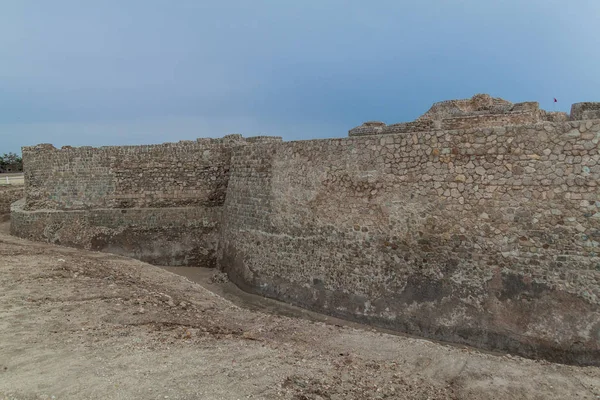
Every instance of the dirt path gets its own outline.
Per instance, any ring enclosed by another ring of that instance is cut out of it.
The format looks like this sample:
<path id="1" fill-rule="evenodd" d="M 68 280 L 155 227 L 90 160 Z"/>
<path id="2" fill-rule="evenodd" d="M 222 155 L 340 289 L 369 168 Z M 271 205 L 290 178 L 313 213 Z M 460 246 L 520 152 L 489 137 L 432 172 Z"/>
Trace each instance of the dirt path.
<path id="1" fill-rule="evenodd" d="M 600 370 L 592 367 L 581 368 L 482 353 L 417 339 L 269 314 L 241 308 L 185 278 L 143 263 L 108 254 L 95 253 L 29 242 L 0 233 L 0 399 L 295 399 L 600 399 Z"/>

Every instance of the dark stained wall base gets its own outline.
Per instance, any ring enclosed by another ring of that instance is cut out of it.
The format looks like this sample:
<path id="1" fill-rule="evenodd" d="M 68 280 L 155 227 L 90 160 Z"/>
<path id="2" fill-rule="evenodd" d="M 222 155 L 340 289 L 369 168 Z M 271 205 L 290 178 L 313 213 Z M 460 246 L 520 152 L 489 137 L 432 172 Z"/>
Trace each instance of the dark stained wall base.
<path id="1" fill-rule="evenodd" d="M 217 229 L 221 211 L 219 207 L 202 207 L 151 209 L 115 209 L 64 211 L 23 211 L 23 202 L 18 202 L 12 206 L 11 223 L 11 233 L 24 238 L 67 246 L 117 254 L 133 258 L 156 265 L 175 266 L 195 266 L 214 267 L 216 262 L 215 254 L 218 235 Z"/>
<path id="2" fill-rule="evenodd" d="M 326 290 L 317 279 L 311 288 L 292 282 L 281 276 L 271 277 L 250 271 L 243 263 L 244 257 L 236 253 L 235 248 L 229 248 L 222 261 L 230 280 L 243 290 L 336 317 L 369 325 L 440 341 L 471 346 L 492 351 L 505 352 L 533 359 L 543 359 L 553 362 L 577 365 L 600 366 L 600 349 L 595 346 L 593 338 L 589 342 L 552 340 L 521 334 L 530 325 L 547 325 L 549 331 L 555 328 L 552 324 L 557 312 L 567 319 L 563 322 L 574 328 L 583 323 L 594 325 L 592 335 L 600 338 L 600 312 L 588 303 L 568 293 L 553 290 L 547 287 L 523 283 L 523 278 L 513 274 L 500 275 L 501 283 L 499 287 L 492 283 L 485 287 L 481 310 L 466 306 L 462 300 L 464 295 L 462 288 L 448 281 L 434 280 L 421 276 L 410 277 L 412 282 L 404 291 L 397 293 L 387 293 L 372 305 L 367 297 L 346 292 Z M 462 315 L 461 319 L 449 324 L 448 315 Z M 370 311 L 365 310 L 365 303 L 370 305 Z"/>

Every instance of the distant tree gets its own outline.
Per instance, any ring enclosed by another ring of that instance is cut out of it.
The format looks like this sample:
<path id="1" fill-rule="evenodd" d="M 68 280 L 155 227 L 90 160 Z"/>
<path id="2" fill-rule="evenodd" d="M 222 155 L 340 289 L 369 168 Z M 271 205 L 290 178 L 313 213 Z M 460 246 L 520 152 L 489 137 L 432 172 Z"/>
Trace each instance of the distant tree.
<path id="1" fill-rule="evenodd" d="M 0 172 L 6 171 L 10 169 L 10 170 L 15 171 L 22 171 L 23 167 L 22 158 L 15 153 L 9 152 L 4 154 L 0 156 Z"/>

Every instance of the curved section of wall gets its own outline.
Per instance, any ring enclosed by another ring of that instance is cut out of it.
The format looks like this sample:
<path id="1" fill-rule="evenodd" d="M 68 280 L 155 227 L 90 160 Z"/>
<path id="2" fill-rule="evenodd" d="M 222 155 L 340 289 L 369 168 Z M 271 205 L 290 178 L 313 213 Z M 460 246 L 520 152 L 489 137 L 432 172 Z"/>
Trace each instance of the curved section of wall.
<path id="1" fill-rule="evenodd" d="M 156 265 L 184 265 L 214 267 L 216 261 L 215 257 L 218 237 L 218 225 L 221 211 L 221 207 L 197 207 L 121 209 L 67 210 L 40 210 L 30 211 L 24 209 L 24 199 L 12 204 L 11 215 L 11 233 L 17 236 L 33 240 L 117 254 L 135 258 Z"/>
<path id="2" fill-rule="evenodd" d="M 218 257 L 220 266 L 244 289 L 326 313 L 431 338 L 567 363 L 600 365 L 600 152 L 600 120 L 480 129 L 431 132 L 246 146 L 233 151 Z"/>

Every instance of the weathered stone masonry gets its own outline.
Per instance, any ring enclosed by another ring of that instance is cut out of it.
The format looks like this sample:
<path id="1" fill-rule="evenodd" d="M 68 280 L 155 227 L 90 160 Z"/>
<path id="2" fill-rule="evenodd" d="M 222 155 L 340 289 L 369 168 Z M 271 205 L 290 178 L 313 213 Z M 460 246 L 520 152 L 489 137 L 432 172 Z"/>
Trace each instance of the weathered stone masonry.
<path id="1" fill-rule="evenodd" d="M 4 222 L 10 220 L 10 207 L 12 203 L 18 200 L 23 197 L 24 191 L 22 187 L 8 186 L 0 186 L 0 222 Z"/>
<path id="2" fill-rule="evenodd" d="M 224 153 L 222 184 L 207 184 L 197 202 L 175 191 L 167 195 L 175 208 L 162 200 L 154 177 L 150 196 L 131 189 L 125 209 L 122 193 L 112 189 L 117 181 L 104 178 L 119 169 L 111 165 L 101 173 L 105 199 L 86 199 L 96 194 L 92 177 L 76 195 L 61 188 L 54 189 L 49 180 L 62 176 L 66 185 L 78 189 L 78 174 L 96 174 L 62 150 L 40 148 L 24 151 L 27 184 L 25 204 L 13 206 L 13 232 L 41 240 L 71 240 L 73 245 L 128 254 L 120 243 L 129 241 L 129 253 L 141 259 L 158 241 L 160 253 L 170 258 L 169 249 L 181 241 L 176 263 L 193 265 L 207 259 L 223 268 L 235 283 L 247 290 L 326 313 L 431 338 L 570 363 L 600 365 L 600 187 L 600 119 L 562 121 L 557 117 L 523 125 L 517 119 L 497 127 L 498 118 L 490 118 L 492 126 L 450 130 L 436 129 L 375 135 L 370 132 L 342 139 L 281 142 L 276 139 L 228 139 L 217 145 Z M 42 180 L 28 161 L 57 152 L 63 154 Z M 180 185 L 175 173 L 165 187 L 186 187 L 194 183 L 193 178 Z M 150 235 L 149 245 L 141 246 L 129 232 Z M 573 114 L 595 116 L 593 103 Z M 190 143 L 190 153 L 204 154 L 204 145 Z M 207 201 L 211 193 L 223 190 L 219 203 Z M 136 165 L 153 165 L 149 157 L 138 156 Z M 82 168 L 69 181 L 63 169 Z M 145 166 L 137 176 L 139 182 L 149 182 Z M 207 257 L 183 257 L 196 251 Z M 161 232 L 168 243 L 159 243 Z M 191 155 L 188 168 L 195 170 Z M 55 208 L 40 211 L 38 205 Z M 174 168 L 178 157 L 170 158 Z M 471 118 L 470 114 L 451 118 Z"/>
<path id="3" fill-rule="evenodd" d="M 231 135 L 221 139 L 201 139 L 160 145 L 93 148 L 89 147 L 56 149 L 51 145 L 40 145 L 23 149 L 23 156 L 27 164 L 25 176 L 25 199 L 13 205 L 11 228 L 14 234 L 32 239 L 124 255 L 161 265 L 194 265 L 215 266 L 219 223 L 228 183 L 231 153 L 234 147 L 276 138 L 243 138 L 239 135 Z"/>

